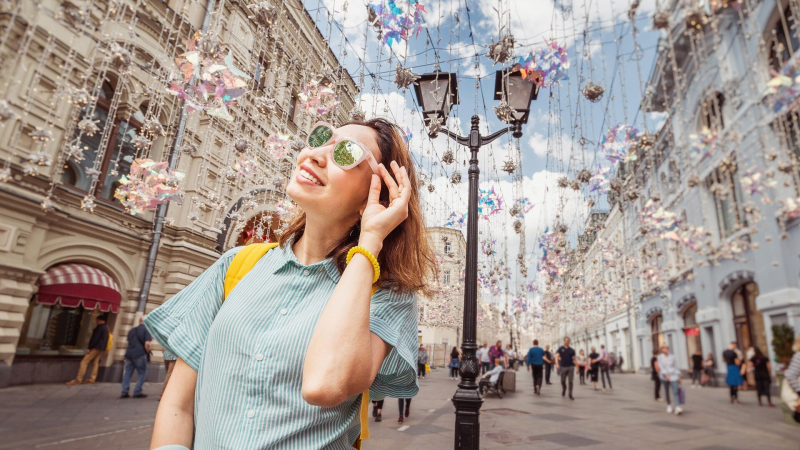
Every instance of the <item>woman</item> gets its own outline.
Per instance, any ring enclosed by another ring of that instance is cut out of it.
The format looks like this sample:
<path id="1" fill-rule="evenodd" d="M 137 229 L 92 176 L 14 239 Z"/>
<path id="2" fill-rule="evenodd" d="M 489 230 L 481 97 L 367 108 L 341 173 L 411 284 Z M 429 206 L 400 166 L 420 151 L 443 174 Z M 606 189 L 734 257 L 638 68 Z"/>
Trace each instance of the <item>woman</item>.
<path id="1" fill-rule="evenodd" d="M 417 378 L 425 378 L 426 372 L 426 366 L 428 362 L 428 354 L 426 349 L 424 345 L 420 344 L 418 349 L 417 366 Z"/>
<path id="2" fill-rule="evenodd" d="M 449 364 L 450 374 L 450 379 L 455 380 L 457 379 L 460 366 L 461 354 L 457 347 L 453 347 L 450 355 L 451 359 Z"/>
<path id="3" fill-rule="evenodd" d="M 658 350 L 654 350 L 651 360 L 651 380 L 653 380 L 655 384 L 655 400 L 658 402 L 662 401 L 660 397 L 660 393 L 661 381 L 657 368 L 657 359 L 659 352 Z"/>
<path id="4" fill-rule="evenodd" d="M 784 372 L 787 384 L 795 391 L 798 396 L 798 398 L 794 406 L 794 410 L 793 417 L 796 422 L 800 423 L 800 335 L 799 333 L 794 342 L 792 349 L 794 353 L 787 368 Z"/>
<path id="5" fill-rule="evenodd" d="M 762 401 L 762 396 L 767 396 L 768 406 L 772 407 L 770 390 L 771 382 L 771 364 L 769 360 L 758 347 L 754 347 L 753 357 L 748 362 L 748 371 L 753 373 L 758 399 L 759 406 L 763 406 Z"/>
<path id="6" fill-rule="evenodd" d="M 372 401 L 373 408 L 372 415 L 374 418 L 375 422 L 381 422 L 382 420 L 382 410 L 384 402 L 383 398 L 382 400 L 374 401 Z"/>
<path id="7" fill-rule="evenodd" d="M 730 390 L 730 401 L 734 404 L 738 404 L 738 392 L 739 388 L 743 383 L 743 378 L 741 374 L 741 352 L 738 350 L 736 342 L 732 342 L 727 350 L 723 354 L 723 358 L 725 361 L 727 368 L 727 374 L 725 380 Z"/>
<path id="8" fill-rule="evenodd" d="M 335 127 L 319 123 L 309 132 L 308 146 L 299 153 L 295 170 L 285 192 L 303 209 L 280 236 L 280 246 L 267 252 L 222 302 L 227 270 L 239 249 L 230 250 L 186 288 L 147 316 L 146 323 L 158 342 L 179 357 L 157 412 L 150 448 L 176 444 L 197 449 L 235 448 L 262 449 L 277 447 L 347 449 L 358 441 L 361 394 L 369 389 L 378 399 L 386 395 L 412 397 L 419 391 L 416 379 L 417 321 L 416 292 L 427 292 L 424 283 L 435 265 L 424 229 L 412 161 L 398 128 L 382 118 Z M 382 163 L 391 164 L 393 177 Z"/>
<path id="9" fill-rule="evenodd" d="M 410 408 L 411 398 L 399 398 L 398 401 L 399 412 L 399 416 L 398 423 L 402 424 L 404 420 L 404 417 L 409 417 L 410 412 Z"/>
<path id="10" fill-rule="evenodd" d="M 679 388 L 681 383 L 680 372 L 677 366 L 675 357 L 669 353 L 669 347 L 666 345 L 662 345 L 660 354 L 658 356 L 655 364 L 655 368 L 663 384 L 667 406 L 666 412 L 670 414 L 674 412 L 675 415 L 680 415 L 683 411 L 680 405 L 681 403 L 679 393 Z"/>
<path id="11" fill-rule="evenodd" d="M 586 356 L 584 350 L 581 348 L 577 357 L 577 362 L 579 373 L 579 377 L 580 385 L 585 385 Z"/>
<path id="12" fill-rule="evenodd" d="M 742 390 L 748 390 L 756 386 L 755 377 L 753 370 L 749 363 L 749 362 L 755 355 L 755 346 L 751 346 L 746 349 L 745 358 L 740 358 L 742 362 L 741 365 L 741 374 L 744 380 Z"/>
<path id="13" fill-rule="evenodd" d="M 707 377 L 707 382 L 705 383 L 709 385 L 713 384 L 715 388 L 718 387 L 718 381 L 716 377 L 716 364 L 712 353 L 708 353 L 707 358 L 703 363 L 704 371 Z"/>
<path id="14" fill-rule="evenodd" d="M 595 347 L 591 347 L 591 352 L 589 355 L 590 368 L 591 380 L 594 385 L 594 390 L 597 391 L 598 389 L 597 382 L 598 384 L 598 376 L 600 361 L 600 354 L 597 353 Z"/>

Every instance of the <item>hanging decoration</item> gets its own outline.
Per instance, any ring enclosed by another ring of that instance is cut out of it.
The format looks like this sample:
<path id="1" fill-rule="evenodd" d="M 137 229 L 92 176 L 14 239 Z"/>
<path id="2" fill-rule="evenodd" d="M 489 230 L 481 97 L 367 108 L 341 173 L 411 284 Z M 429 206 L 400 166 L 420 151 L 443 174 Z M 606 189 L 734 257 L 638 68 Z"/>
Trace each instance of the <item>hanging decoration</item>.
<path id="1" fill-rule="evenodd" d="M 601 141 L 601 149 L 606 159 L 613 164 L 620 162 L 634 161 L 639 158 L 633 150 L 637 147 L 638 141 L 637 137 L 639 133 L 637 129 L 629 125 L 623 124 L 618 124 L 607 132 L 603 137 Z"/>
<path id="2" fill-rule="evenodd" d="M 689 153 L 700 162 L 711 156 L 716 152 L 718 144 L 717 139 L 717 132 L 706 127 L 698 134 L 692 134 L 689 136 L 690 140 L 690 144 Z"/>
<path id="3" fill-rule="evenodd" d="M 296 205 L 289 198 L 285 198 L 275 204 L 276 214 L 280 217 L 291 213 L 296 210 Z"/>
<path id="4" fill-rule="evenodd" d="M 453 184 L 458 184 L 461 182 L 462 178 L 461 173 L 457 171 L 453 173 L 450 178 L 450 182 Z"/>
<path id="5" fill-rule="evenodd" d="M 478 202 L 478 212 L 481 217 L 487 220 L 492 216 L 502 211 L 502 198 L 496 192 L 494 186 L 492 186 L 487 190 L 479 189 Z"/>
<path id="6" fill-rule="evenodd" d="M 150 159 L 135 159 L 132 164 L 129 175 L 123 175 L 118 182 L 122 185 L 117 188 L 114 195 L 122 204 L 131 215 L 141 214 L 146 210 L 150 210 L 167 201 L 175 201 L 180 203 L 183 192 L 182 182 L 185 176 L 182 172 L 170 170 L 168 162 L 156 162 Z"/>
<path id="7" fill-rule="evenodd" d="M 513 69 L 522 71 L 522 77 L 536 83 L 541 87 L 550 88 L 562 81 L 568 80 L 568 70 L 570 67 L 566 47 L 562 47 L 555 40 L 547 43 L 544 47 L 534 50 L 525 57 L 520 57 Z"/>
<path id="8" fill-rule="evenodd" d="M 770 201 L 766 194 L 767 189 L 774 189 L 778 184 L 776 180 L 766 177 L 761 169 L 757 167 L 752 167 L 745 172 L 740 179 L 741 187 L 746 190 L 750 196 L 760 195 L 762 202 L 769 203 Z"/>
<path id="9" fill-rule="evenodd" d="M 516 111 L 515 109 L 511 107 L 505 99 L 502 99 L 499 105 L 493 108 L 498 119 L 505 123 L 511 123 L 514 119 Z"/>
<path id="10" fill-rule="evenodd" d="M 446 221 L 445 224 L 446 227 L 453 227 L 462 229 L 466 225 L 467 213 L 460 214 L 454 213 L 456 212 L 451 212 Z"/>
<path id="11" fill-rule="evenodd" d="M 509 34 L 495 42 L 492 40 L 491 44 L 487 45 L 489 51 L 484 55 L 493 60 L 493 66 L 498 63 L 503 64 L 513 58 L 515 39 L 512 34 Z"/>
<path id="12" fill-rule="evenodd" d="M 420 77 L 412 72 L 411 68 L 405 68 L 399 64 L 396 65 L 395 83 L 399 89 L 406 89 Z"/>
<path id="13" fill-rule="evenodd" d="M 326 114 L 334 109 L 339 105 L 340 101 L 335 92 L 328 84 L 323 83 L 323 79 L 312 79 L 306 83 L 298 94 L 298 97 L 305 112 L 313 116 L 318 116 Z"/>
<path id="14" fill-rule="evenodd" d="M 609 190 L 610 186 L 609 174 L 612 168 L 606 168 L 598 167 L 598 169 L 594 176 L 593 175 L 589 182 L 590 192 L 596 192 L 605 193 Z"/>
<path id="15" fill-rule="evenodd" d="M 368 6 L 368 19 L 374 28 L 379 31 L 383 43 L 390 46 L 395 42 L 407 41 L 409 37 L 418 35 L 424 23 L 423 13 L 426 13 L 424 6 L 417 0 L 408 0 L 402 3 L 395 0 L 382 0 L 374 0 Z"/>
<path id="16" fill-rule="evenodd" d="M 244 94 L 249 75 L 235 67 L 231 51 L 224 55 L 222 48 L 218 42 L 212 38 L 202 36 L 202 31 L 197 31 L 186 43 L 187 52 L 175 59 L 182 75 L 178 80 L 171 82 L 167 92 L 185 100 L 187 105 L 187 112 L 204 111 L 209 115 L 228 121 L 233 121 L 233 117 L 228 110 L 228 106 L 236 105 L 236 99 Z"/>
<path id="17" fill-rule="evenodd" d="M 252 14 L 247 17 L 255 21 L 259 26 L 268 30 L 272 28 L 273 24 L 275 24 L 278 18 L 278 11 L 268 1 L 263 1 L 248 6 L 252 13 Z"/>
<path id="18" fill-rule="evenodd" d="M 582 92 L 585 98 L 591 102 L 595 103 L 601 100 L 605 90 L 602 86 L 590 82 L 584 87 Z"/>
<path id="19" fill-rule="evenodd" d="M 773 78 L 768 81 L 766 94 L 768 99 L 772 104 L 773 112 L 780 114 L 786 111 L 797 111 L 800 104 L 797 100 L 800 95 L 800 58 L 791 58 L 783 63 L 780 72 L 771 69 Z"/>
<path id="20" fill-rule="evenodd" d="M 274 158 L 278 160 L 286 158 L 289 154 L 290 136 L 278 133 L 274 133 L 265 139 L 264 146 L 268 154 L 269 154 Z"/>

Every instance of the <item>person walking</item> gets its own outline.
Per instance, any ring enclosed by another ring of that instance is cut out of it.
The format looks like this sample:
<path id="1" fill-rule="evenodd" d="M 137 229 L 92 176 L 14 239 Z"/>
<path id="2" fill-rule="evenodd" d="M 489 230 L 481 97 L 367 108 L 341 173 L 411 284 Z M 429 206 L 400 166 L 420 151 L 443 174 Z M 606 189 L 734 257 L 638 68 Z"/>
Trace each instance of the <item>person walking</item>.
<path id="1" fill-rule="evenodd" d="M 771 379 L 771 364 L 769 360 L 758 347 L 754 347 L 754 355 L 748 362 L 754 377 L 759 406 L 763 406 L 762 401 L 762 396 L 766 396 L 769 407 L 772 407 L 770 389 L 772 380 Z"/>
<path id="2" fill-rule="evenodd" d="M 755 355 L 755 347 L 751 345 L 747 349 L 744 357 L 741 361 L 741 373 L 745 382 L 743 386 L 744 390 L 748 390 L 756 387 L 755 375 L 752 366 L 748 363 Z"/>
<path id="3" fill-rule="evenodd" d="M 741 360 L 736 352 L 737 348 L 737 342 L 731 342 L 728 349 L 724 351 L 722 355 L 727 367 L 727 374 L 725 380 L 730 390 L 730 401 L 734 404 L 739 404 L 738 395 L 738 389 L 743 383 L 743 379 L 740 368 Z"/>
<path id="4" fill-rule="evenodd" d="M 377 422 L 381 422 L 382 420 L 382 410 L 384 403 L 384 399 L 380 399 L 382 400 L 373 400 L 372 403 L 373 407 L 372 416 L 374 417 L 374 421 Z"/>
<path id="5" fill-rule="evenodd" d="M 555 361 L 556 369 L 560 371 L 560 376 L 562 388 L 562 397 L 564 397 L 568 387 L 570 400 L 574 400 L 573 393 L 573 385 L 576 362 L 576 353 L 570 346 L 570 337 L 564 337 L 564 345 L 560 347 L 556 350 Z"/>
<path id="6" fill-rule="evenodd" d="M 703 371 L 703 359 L 702 354 L 700 349 L 697 349 L 695 353 L 691 356 L 692 364 L 692 381 L 691 388 L 702 388 L 703 386 L 701 382 Z"/>
<path id="7" fill-rule="evenodd" d="M 428 354 L 426 349 L 424 345 L 420 344 L 418 349 L 417 368 L 417 372 L 418 378 L 425 378 L 426 372 L 426 365 L 428 362 Z"/>
<path id="8" fill-rule="evenodd" d="M 683 411 L 680 405 L 679 388 L 681 382 L 680 371 L 677 367 L 675 357 L 669 353 L 669 346 L 663 345 L 655 363 L 656 370 L 664 384 L 665 399 L 667 404 L 667 413 L 673 413 L 679 416 Z"/>
<path id="9" fill-rule="evenodd" d="M 798 397 L 793 409 L 793 417 L 796 422 L 800 423 L 800 334 L 798 334 L 793 344 L 792 349 L 794 352 L 789 364 L 784 373 L 785 378 L 792 390 L 794 390 Z"/>
<path id="10" fill-rule="evenodd" d="M 594 390 L 597 391 L 598 389 L 598 379 L 600 360 L 600 354 L 596 352 L 596 347 L 593 346 L 589 355 L 588 356 L 588 361 L 590 376 L 594 386 Z"/>
<path id="11" fill-rule="evenodd" d="M 545 365 L 544 367 L 545 371 L 545 382 L 547 385 L 551 385 L 550 378 L 550 373 L 551 373 L 554 361 L 553 355 L 550 351 L 550 345 L 546 345 L 543 358 Z"/>
<path id="12" fill-rule="evenodd" d="M 579 373 L 579 385 L 585 385 L 586 364 L 587 360 L 586 355 L 583 349 L 580 350 L 577 356 L 577 365 Z"/>
<path id="13" fill-rule="evenodd" d="M 160 401 L 165 391 L 173 370 L 174 368 L 177 357 L 166 349 L 163 349 L 163 358 L 165 366 L 166 375 L 163 383 L 161 391 L 158 398 Z"/>
<path id="14" fill-rule="evenodd" d="M 405 418 L 409 417 L 410 411 L 411 398 L 398 398 L 399 418 L 397 423 L 402 424 Z"/>
<path id="15" fill-rule="evenodd" d="M 532 373 L 534 388 L 534 392 L 537 396 L 541 394 L 541 390 L 543 374 L 544 356 L 544 350 L 539 345 L 538 340 L 534 339 L 533 342 L 533 347 L 530 348 L 525 359 L 528 371 Z"/>
<path id="16" fill-rule="evenodd" d="M 82 358 L 76 378 L 66 383 L 67 385 L 90 384 L 94 384 L 98 373 L 99 363 L 101 356 L 106 352 L 109 336 L 109 331 L 106 323 L 108 318 L 108 314 L 102 314 L 96 318 L 96 326 L 93 331 L 84 357 Z M 89 379 L 84 381 L 85 374 L 90 363 L 92 364 L 92 370 Z"/>
<path id="17" fill-rule="evenodd" d="M 601 372 L 601 379 L 603 386 L 603 391 L 607 390 L 606 389 L 606 377 L 608 380 L 609 391 L 613 391 L 613 387 L 611 383 L 609 368 L 611 364 L 610 359 L 610 355 L 606 350 L 604 345 L 601 345 L 600 359 L 600 363 L 599 367 Z"/>
<path id="18" fill-rule="evenodd" d="M 620 373 L 624 373 L 623 367 L 624 363 L 624 359 L 622 354 L 620 354 L 618 358 L 617 365 L 617 367 L 620 372 Z"/>
<path id="19" fill-rule="evenodd" d="M 706 384 L 710 385 L 712 384 L 716 387 L 718 387 L 718 382 L 716 374 L 716 363 L 712 353 L 708 353 L 706 360 L 703 361 L 703 366 L 707 379 Z"/>
<path id="20" fill-rule="evenodd" d="M 488 344 L 484 342 L 481 348 L 479 348 L 476 355 L 479 359 L 481 366 L 481 374 L 485 374 L 486 372 L 490 370 L 491 361 L 489 355 Z"/>
<path id="21" fill-rule="evenodd" d="M 658 402 L 662 401 L 660 397 L 661 380 L 656 366 L 657 358 L 659 354 L 659 350 L 654 350 L 652 355 L 651 362 L 651 380 L 653 380 L 655 385 L 655 400 Z"/>
<path id="22" fill-rule="evenodd" d="M 129 391 L 134 369 L 137 373 L 137 380 L 133 394 L 133 398 L 144 398 L 148 395 L 141 392 L 147 375 L 149 356 L 152 337 L 141 316 L 139 320 L 139 325 L 131 329 L 128 334 L 128 346 L 125 354 L 124 363 L 124 373 L 122 381 L 122 390 L 120 398 L 129 398 Z"/>
<path id="23" fill-rule="evenodd" d="M 610 372 L 614 373 L 616 369 L 617 362 L 617 358 L 614 352 L 610 352 L 609 355 L 609 364 Z"/>
<path id="24" fill-rule="evenodd" d="M 450 380 L 457 380 L 458 375 L 460 366 L 461 354 L 457 347 L 453 347 L 450 356 L 451 357 L 449 365 L 450 373 Z"/>
<path id="25" fill-rule="evenodd" d="M 514 365 L 517 360 L 517 352 L 513 349 L 512 344 L 507 344 L 505 352 L 505 354 L 507 358 L 508 364 L 508 368 L 513 370 L 514 366 Z"/>
<path id="26" fill-rule="evenodd" d="M 495 365 L 495 362 L 498 358 L 501 362 L 501 366 L 502 364 L 505 369 L 507 366 L 507 358 L 503 349 L 502 342 L 498 340 L 495 346 L 491 347 L 489 350 L 489 355 L 492 365 Z"/>

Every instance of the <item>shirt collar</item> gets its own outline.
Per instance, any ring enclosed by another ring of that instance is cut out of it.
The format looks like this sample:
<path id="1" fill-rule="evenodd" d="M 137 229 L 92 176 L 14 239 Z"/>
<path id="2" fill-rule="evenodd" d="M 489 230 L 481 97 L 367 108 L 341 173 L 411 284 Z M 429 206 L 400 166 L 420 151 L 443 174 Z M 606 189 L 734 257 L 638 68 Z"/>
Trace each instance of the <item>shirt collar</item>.
<path id="1" fill-rule="evenodd" d="M 317 263 L 306 266 L 306 265 L 301 264 L 292 250 L 294 237 L 287 240 L 286 244 L 275 249 L 280 256 L 281 260 L 272 274 L 276 273 L 289 265 L 293 265 L 296 267 L 312 270 L 322 266 L 333 282 L 337 284 L 341 276 L 341 275 L 332 258 L 328 258 Z"/>

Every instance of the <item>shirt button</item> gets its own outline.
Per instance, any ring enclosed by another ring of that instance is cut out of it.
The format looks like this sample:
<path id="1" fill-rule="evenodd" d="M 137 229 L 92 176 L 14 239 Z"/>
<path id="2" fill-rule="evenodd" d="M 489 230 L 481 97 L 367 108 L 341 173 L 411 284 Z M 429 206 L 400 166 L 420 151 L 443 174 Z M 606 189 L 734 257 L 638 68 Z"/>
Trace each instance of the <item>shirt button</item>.
<path id="1" fill-rule="evenodd" d="M 305 270 L 304 270 L 303 274 L 304 276 L 308 276 L 310 275 L 310 271 L 307 269 Z"/>
<path id="2" fill-rule="evenodd" d="M 255 415 L 255 411 L 253 410 L 251 410 L 247 412 L 247 417 L 249 418 L 253 418 Z"/>
<path id="3" fill-rule="evenodd" d="M 255 356 L 256 360 L 261 361 L 264 359 L 264 355 L 260 353 Z"/>
<path id="4" fill-rule="evenodd" d="M 280 310 L 280 314 L 285 316 L 288 312 L 289 311 L 285 308 L 284 308 Z"/>

